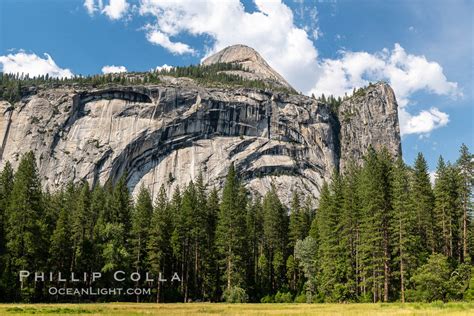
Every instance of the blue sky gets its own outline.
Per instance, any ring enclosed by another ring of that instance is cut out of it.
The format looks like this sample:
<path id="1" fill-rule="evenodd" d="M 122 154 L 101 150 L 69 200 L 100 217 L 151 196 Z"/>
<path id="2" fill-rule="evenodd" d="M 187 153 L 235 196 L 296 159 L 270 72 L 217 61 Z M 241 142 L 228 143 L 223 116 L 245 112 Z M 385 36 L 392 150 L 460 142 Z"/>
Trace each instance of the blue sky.
<path id="1" fill-rule="evenodd" d="M 418 151 L 424 152 L 432 171 L 440 154 L 448 160 L 455 161 L 461 143 L 466 143 L 472 151 L 474 134 L 473 74 L 474 70 L 473 1 L 443 1 L 439 0 L 411 1 L 261 1 L 215 0 L 211 1 L 107 0 L 0 0 L 0 67 L 7 72 L 49 73 L 58 76 L 101 73 L 105 71 L 145 71 L 164 65 L 183 65 L 197 63 L 205 56 L 228 45 L 242 43 L 256 48 L 269 63 L 302 93 L 322 93 L 339 95 L 370 82 L 383 79 L 392 84 L 400 104 L 403 152 L 406 161 L 411 164 Z"/>

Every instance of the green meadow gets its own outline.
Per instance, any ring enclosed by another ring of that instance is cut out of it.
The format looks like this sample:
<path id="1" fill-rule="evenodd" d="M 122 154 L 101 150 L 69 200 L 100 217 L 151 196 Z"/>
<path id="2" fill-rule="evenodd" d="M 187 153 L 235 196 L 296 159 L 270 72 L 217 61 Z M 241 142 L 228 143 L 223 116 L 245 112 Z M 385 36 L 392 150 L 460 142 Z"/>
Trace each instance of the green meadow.
<path id="1" fill-rule="evenodd" d="M 474 315 L 474 303 L 453 302 L 449 303 L 434 302 L 436 303 L 408 303 L 404 304 L 394 303 L 370 304 L 243 304 L 208 303 L 182 303 L 164 304 L 142 303 L 114 303 L 92 304 L 0 304 L 0 315 L 60 315 L 64 314 L 79 315 L 161 315 L 165 316 L 174 315 L 316 315 L 320 316 L 331 315 L 351 316 L 358 315 L 378 315 L 382 316 L 399 315 L 456 315 L 461 316 Z"/>

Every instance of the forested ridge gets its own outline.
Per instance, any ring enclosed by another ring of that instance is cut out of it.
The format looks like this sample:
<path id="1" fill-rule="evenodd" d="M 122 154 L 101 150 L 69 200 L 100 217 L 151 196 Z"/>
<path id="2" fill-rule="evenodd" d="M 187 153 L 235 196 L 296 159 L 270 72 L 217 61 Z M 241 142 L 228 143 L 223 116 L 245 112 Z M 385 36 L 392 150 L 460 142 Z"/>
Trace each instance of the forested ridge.
<path id="1" fill-rule="evenodd" d="M 163 83 L 162 76 L 169 76 L 177 78 L 191 78 L 197 83 L 203 86 L 242 87 L 260 89 L 270 89 L 291 94 L 297 93 L 292 89 L 276 86 L 262 80 L 245 78 L 238 73 L 245 73 L 249 71 L 239 64 L 227 63 L 218 63 L 209 65 L 195 65 L 171 67 L 163 69 L 144 72 L 113 73 L 96 75 L 80 76 L 82 75 L 65 78 L 50 77 L 48 74 L 34 77 L 31 77 L 27 74 L 19 73 L 13 74 L 0 72 L 0 100 L 5 100 L 14 103 L 20 101 L 23 96 L 30 94 L 32 87 L 53 88 L 64 86 L 75 86 L 81 88 L 90 87 L 97 88 L 101 88 L 108 85 L 117 85 L 158 84 Z"/>
<path id="2" fill-rule="evenodd" d="M 0 300 L 34 302 L 106 300 L 172 301 L 285 302 L 351 302 L 465 300 L 474 300 L 474 277 L 471 263 L 474 256 L 474 223 L 472 217 L 473 156 L 463 144 L 458 160 L 453 165 L 439 158 L 435 183 L 431 185 L 426 161 L 420 152 L 412 168 L 399 159 L 395 160 L 384 150 L 369 150 L 361 167 L 351 163 L 344 175 L 334 171 L 331 182 L 323 184 L 317 209 L 315 202 L 294 192 L 289 211 L 280 201 L 273 188 L 263 197 L 252 197 L 239 180 L 238 171 L 231 165 L 223 188 L 206 187 L 201 174 L 185 187 L 169 192 L 163 186 L 154 202 L 148 189 L 142 186 L 134 201 L 126 187 L 126 175 L 113 185 L 109 183 L 91 188 L 88 183 L 70 184 L 55 192 L 42 189 L 33 152 L 23 155 L 16 172 L 7 161 L 0 176 Z M 128 281 L 120 287 L 153 287 L 152 295 L 136 297 L 124 296 L 80 297 L 48 295 L 47 287 L 114 287 L 112 272 L 116 271 L 161 273 L 168 278 L 175 272 L 179 274 L 181 282 L 164 282 Z M 58 281 L 36 282 L 31 278 L 19 283 L 19 270 L 88 273 L 100 271 L 104 276 L 95 282 L 89 277 L 77 283 Z"/>

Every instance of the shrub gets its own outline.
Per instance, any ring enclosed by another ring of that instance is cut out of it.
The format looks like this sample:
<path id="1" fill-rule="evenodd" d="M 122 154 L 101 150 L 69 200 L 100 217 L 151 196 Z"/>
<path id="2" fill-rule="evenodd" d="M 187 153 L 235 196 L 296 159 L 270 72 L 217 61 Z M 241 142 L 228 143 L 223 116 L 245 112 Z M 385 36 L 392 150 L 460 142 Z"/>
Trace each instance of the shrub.
<path id="1" fill-rule="evenodd" d="M 276 295 L 275 294 L 274 302 L 277 303 L 289 303 L 293 302 L 292 294 L 289 292 L 283 293 L 278 291 Z"/>
<path id="2" fill-rule="evenodd" d="M 429 258 L 427 263 L 417 269 L 411 280 L 415 285 L 415 298 L 420 300 L 429 302 L 437 300 L 445 300 L 449 287 L 450 270 L 447 257 L 441 254 L 432 254 Z"/>
<path id="3" fill-rule="evenodd" d="M 317 293 L 318 294 L 312 296 L 312 303 L 325 303 L 325 298 L 324 294 L 323 294 L 321 292 Z"/>
<path id="4" fill-rule="evenodd" d="M 372 303 L 373 301 L 373 297 L 371 293 L 367 293 L 364 295 L 360 295 L 359 300 L 360 303 Z"/>
<path id="5" fill-rule="evenodd" d="M 265 295 L 267 296 L 262 297 L 260 301 L 262 303 L 273 303 L 274 301 L 274 297 L 270 295 Z"/>
<path id="6" fill-rule="evenodd" d="M 307 301 L 306 295 L 303 293 L 301 293 L 301 294 L 295 297 L 294 302 L 297 303 L 306 303 Z"/>
<path id="7" fill-rule="evenodd" d="M 244 303 L 248 301 L 248 296 L 245 290 L 239 287 L 235 286 L 228 289 L 226 289 L 223 294 L 223 298 L 225 302 L 230 303 Z"/>
<path id="8" fill-rule="evenodd" d="M 471 276 L 468 288 L 465 293 L 464 295 L 464 299 L 467 301 L 474 301 L 474 266 L 471 270 Z"/>
<path id="9" fill-rule="evenodd" d="M 450 278 L 447 284 L 448 287 L 446 296 L 447 300 L 460 300 L 467 296 L 467 292 L 470 286 L 471 272 L 471 265 L 467 263 L 463 263 L 458 265 L 456 269 L 450 274 Z"/>

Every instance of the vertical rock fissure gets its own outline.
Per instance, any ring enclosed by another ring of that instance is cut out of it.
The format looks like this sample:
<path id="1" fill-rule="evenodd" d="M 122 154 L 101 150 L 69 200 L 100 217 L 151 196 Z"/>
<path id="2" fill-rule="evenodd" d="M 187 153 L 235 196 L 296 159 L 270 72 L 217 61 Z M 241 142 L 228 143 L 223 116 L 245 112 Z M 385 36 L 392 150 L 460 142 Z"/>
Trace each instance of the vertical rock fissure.
<path id="1" fill-rule="evenodd" d="M 341 171 L 341 164 L 340 166 L 341 160 L 341 126 L 340 122 L 339 117 L 337 114 L 332 111 L 330 112 L 333 118 L 334 123 L 332 124 L 331 124 L 333 132 L 334 138 L 335 161 L 335 165 L 338 171 Z"/>
<path id="2" fill-rule="evenodd" d="M 271 139 L 270 128 L 271 130 L 271 115 L 267 115 L 267 127 L 268 135 L 268 139 Z"/>

